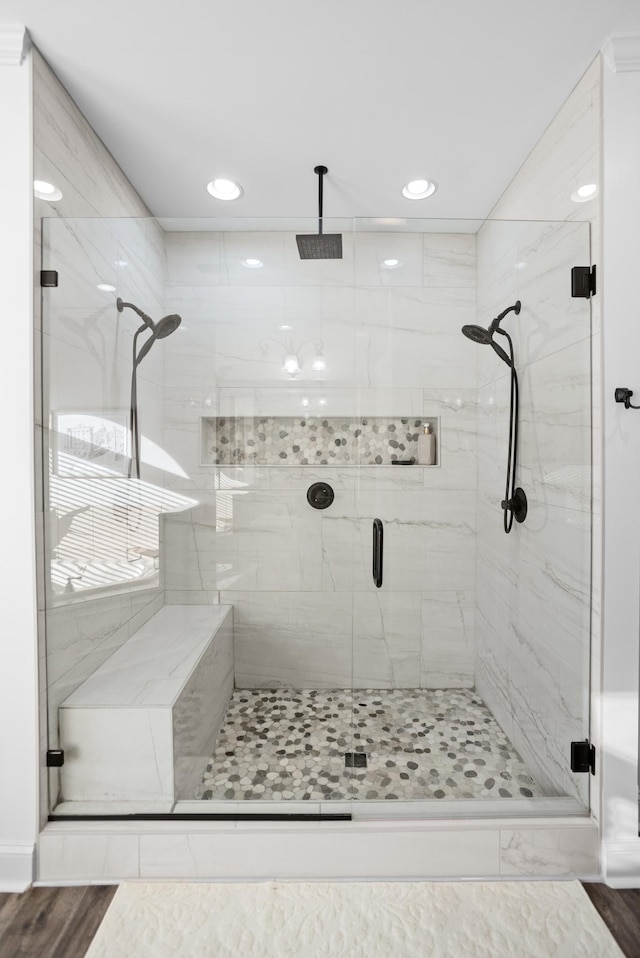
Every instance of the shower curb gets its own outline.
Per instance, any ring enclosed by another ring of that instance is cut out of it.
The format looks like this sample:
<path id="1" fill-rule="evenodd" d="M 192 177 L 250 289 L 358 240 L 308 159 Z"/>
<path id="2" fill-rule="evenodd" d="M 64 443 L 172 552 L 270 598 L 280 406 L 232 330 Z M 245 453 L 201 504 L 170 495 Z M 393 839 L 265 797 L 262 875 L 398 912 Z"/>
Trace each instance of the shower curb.
<path id="1" fill-rule="evenodd" d="M 134 879 L 155 880 L 416 880 L 555 878 L 598 880 L 600 875 L 598 827 L 592 818 L 555 819 L 501 819 L 405 821 L 374 820 L 366 821 L 261 822 L 255 821 L 131 821 L 55 822 L 47 824 L 38 838 L 36 884 L 108 883 Z"/>

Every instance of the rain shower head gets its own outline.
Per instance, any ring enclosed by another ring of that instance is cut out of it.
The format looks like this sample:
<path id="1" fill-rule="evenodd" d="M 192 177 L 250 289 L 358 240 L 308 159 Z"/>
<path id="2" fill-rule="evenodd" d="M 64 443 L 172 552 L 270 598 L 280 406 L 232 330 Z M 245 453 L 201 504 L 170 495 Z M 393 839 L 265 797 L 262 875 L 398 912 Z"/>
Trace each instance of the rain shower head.
<path id="1" fill-rule="evenodd" d="M 295 235 L 299 253 L 301 259 L 331 259 L 342 258 L 342 234 L 323 234 L 323 177 L 328 171 L 327 166 L 315 166 L 314 171 L 319 176 L 319 225 L 318 234 L 303 234 Z"/>
<path id="2" fill-rule="evenodd" d="M 296 235 L 296 241 L 298 246 L 299 254 L 301 259 L 331 259 L 342 258 L 342 238 L 341 234 L 324 234 L 321 232 L 318 234 L 308 234 Z"/>

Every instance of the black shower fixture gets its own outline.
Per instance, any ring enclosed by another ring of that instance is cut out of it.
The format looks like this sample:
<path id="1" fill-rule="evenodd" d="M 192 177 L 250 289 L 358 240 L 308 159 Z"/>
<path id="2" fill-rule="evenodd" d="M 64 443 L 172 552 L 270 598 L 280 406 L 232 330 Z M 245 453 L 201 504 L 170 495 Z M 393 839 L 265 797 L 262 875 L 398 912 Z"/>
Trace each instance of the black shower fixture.
<path id="1" fill-rule="evenodd" d="M 519 523 L 523 522 L 527 514 L 527 498 L 523 489 L 516 486 L 516 478 L 518 431 L 519 391 L 513 343 L 509 334 L 499 327 L 502 321 L 511 311 L 518 315 L 521 309 L 521 303 L 519 299 L 515 304 L 502 311 L 491 323 L 488 328 L 472 325 L 462 326 L 462 333 L 468 338 L 477 343 L 490 345 L 496 353 L 509 367 L 511 371 L 510 416 L 505 496 L 501 503 L 505 533 L 510 534 L 514 519 Z M 506 337 L 509 348 L 509 354 L 493 340 L 496 333 Z"/>
<path id="2" fill-rule="evenodd" d="M 615 389 L 615 399 L 616 403 L 624 403 L 625 409 L 640 409 L 640 405 L 635 405 L 630 402 L 634 392 L 630 389 L 625 387 L 619 387 Z"/>
<path id="3" fill-rule="evenodd" d="M 318 234 L 306 234 L 296 235 L 296 241 L 301 259 L 335 259 L 342 258 L 342 234 L 323 234 L 323 177 L 327 174 L 328 170 L 326 166 L 320 165 L 314 168 L 314 172 L 319 176 L 319 223 Z"/>
<path id="4" fill-rule="evenodd" d="M 507 365 L 512 366 L 513 360 L 513 350 L 511 359 L 506 353 L 493 339 L 496 332 L 506 335 L 499 327 L 502 320 L 512 311 L 517 315 L 521 312 L 521 302 L 518 300 L 513 306 L 509 307 L 502 312 L 495 318 L 487 329 L 476 325 L 467 325 L 462 327 L 462 331 L 465 336 L 477 343 L 491 345 L 496 353 Z"/>
<path id="5" fill-rule="evenodd" d="M 131 441 L 131 452 L 127 476 L 131 479 L 134 463 L 136 478 L 140 478 L 140 452 L 137 399 L 137 368 L 144 357 L 148 354 L 156 340 L 165 338 L 173 333 L 181 325 L 181 317 L 176 314 L 170 314 L 155 322 L 144 312 L 134 304 L 127 302 L 118 297 L 116 303 L 118 312 L 122 312 L 126 307 L 131 309 L 144 321 L 135 333 L 133 340 L 133 359 L 129 424 Z M 137 343 L 138 337 L 145 329 L 149 329 L 152 333 L 143 344 L 139 352 L 137 352 Z"/>

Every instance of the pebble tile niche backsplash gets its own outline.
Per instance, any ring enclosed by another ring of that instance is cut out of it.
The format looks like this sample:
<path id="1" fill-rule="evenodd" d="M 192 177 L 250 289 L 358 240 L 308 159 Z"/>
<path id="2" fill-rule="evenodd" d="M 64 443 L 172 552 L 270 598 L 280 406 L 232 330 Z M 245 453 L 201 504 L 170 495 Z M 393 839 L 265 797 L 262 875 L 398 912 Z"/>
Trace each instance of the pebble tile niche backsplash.
<path id="1" fill-rule="evenodd" d="M 435 436 L 437 465 L 437 422 L 434 418 L 364 417 L 357 418 L 321 417 L 220 417 L 203 419 L 204 462 L 209 464 L 240 465 L 387 465 L 396 460 L 417 460 L 418 438 L 427 422 Z"/>

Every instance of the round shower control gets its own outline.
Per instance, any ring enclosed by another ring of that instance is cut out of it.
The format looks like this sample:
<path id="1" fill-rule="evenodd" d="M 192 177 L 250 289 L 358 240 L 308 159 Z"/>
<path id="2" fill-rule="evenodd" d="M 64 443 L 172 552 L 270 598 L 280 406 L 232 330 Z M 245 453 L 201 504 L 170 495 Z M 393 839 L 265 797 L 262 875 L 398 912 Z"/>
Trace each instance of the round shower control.
<path id="1" fill-rule="evenodd" d="M 310 486 L 307 492 L 307 500 L 314 509 L 325 509 L 329 507 L 334 500 L 334 492 L 331 486 L 325 482 L 316 482 Z"/>

